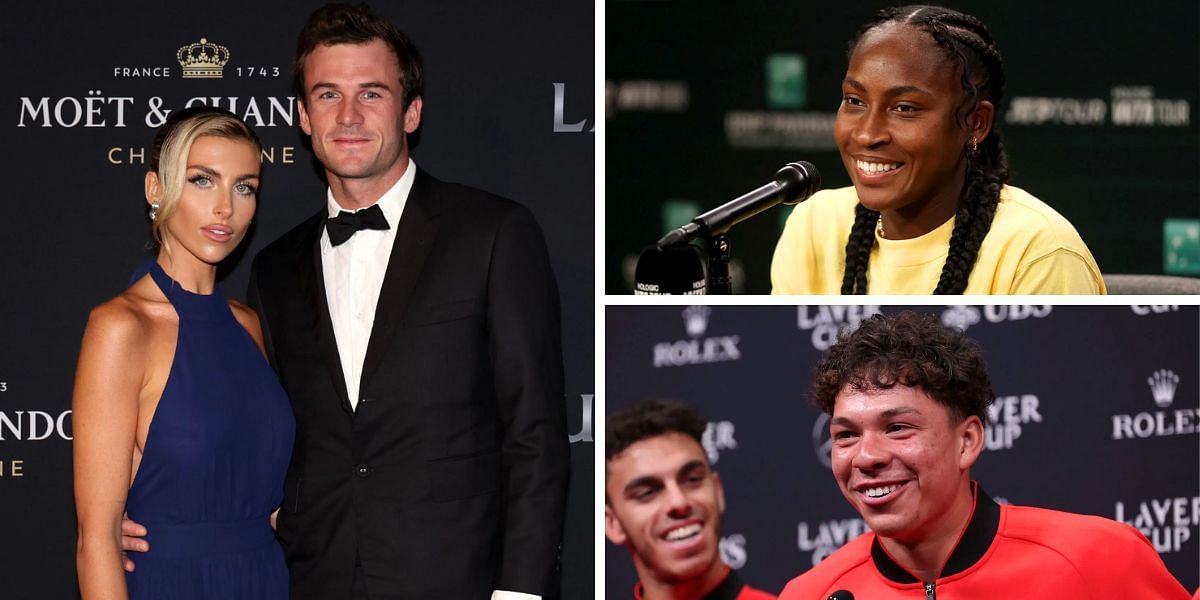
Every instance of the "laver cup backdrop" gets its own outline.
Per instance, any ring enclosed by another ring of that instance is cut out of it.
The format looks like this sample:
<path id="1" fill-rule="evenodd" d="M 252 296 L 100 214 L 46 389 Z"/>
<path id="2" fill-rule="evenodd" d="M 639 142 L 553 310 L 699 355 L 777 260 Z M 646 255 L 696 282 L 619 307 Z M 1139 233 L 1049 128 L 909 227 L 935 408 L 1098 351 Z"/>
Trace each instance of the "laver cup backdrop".
<path id="1" fill-rule="evenodd" d="M 9 58 L 0 110 L 4 139 L 0 157 L 6 184 L 0 258 L 0 506 L 4 532 L 0 539 L 0 598 L 74 598 L 75 524 L 71 482 L 71 392 L 76 360 L 89 309 L 121 292 L 137 264 L 151 256 L 143 184 L 153 134 L 169 110 L 189 104 L 219 105 L 244 118 L 263 140 L 263 176 L 254 228 L 222 273 L 221 288 L 231 298 L 244 298 L 251 259 L 264 246 L 325 205 L 326 193 L 321 170 L 301 133 L 290 76 L 297 35 L 319 1 L 218 2 L 19 3 L 6 6 L 0 25 L 0 53 Z M 594 9 L 592 3 L 516 2 L 373 2 L 373 9 L 410 35 L 425 59 L 424 111 L 412 158 L 435 177 L 481 188 L 529 206 L 544 231 L 561 295 L 568 425 L 572 443 L 572 471 L 562 554 L 562 591 L 565 598 L 592 597 L 594 524 L 592 416 L 594 345 Z M 189 64 L 191 54 L 211 56 L 211 64 Z"/>
<path id="2" fill-rule="evenodd" d="M 676 1 L 656 2 L 617 1 L 606 4 L 606 210 L 605 289 L 614 294 L 631 293 L 634 261 L 643 248 L 703 212 L 769 182 L 780 167 L 795 160 L 811 161 L 819 169 L 825 190 L 851 185 L 834 142 L 833 127 L 847 65 L 847 43 L 878 9 L 902 3 L 873 0 L 866 2 L 757 2 L 737 7 Z M 946 4 L 980 18 L 992 32 L 1006 65 L 1006 98 L 995 117 L 1011 162 L 1011 182 L 1046 202 L 1075 226 L 1104 273 L 1200 275 L 1200 129 L 1197 125 L 1200 75 L 1200 2 L 1173 0 L 1139 10 L 1114 0 L 1052 2 L 963 0 Z M 790 207 L 777 207 L 735 227 L 730 234 L 735 292 L 764 293 L 770 290 L 769 269 L 772 253 Z"/>
<path id="3" fill-rule="evenodd" d="M 1153 544 L 1172 574 L 1190 591 L 1200 583 L 1200 311 L 1197 306 L 990 306 L 912 306 L 914 311 L 932 314 L 979 342 L 997 395 L 987 414 L 985 447 L 971 474 L 998 501 L 1101 516 L 1136 526 Z M 606 312 L 606 414 L 610 414 L 643 398 L 672 398 L 696 406 L 708 423 L 702 444 L 723 482 L 726 502 L 720 545 L 723 558 L 752 586 L 774 592 L 867 529 L 841 494 L 831 473 L 829 421 L 807 398 L 817 360 L 842 332 L 877 312 L 895 314 L 905 306 L 609 306 Z M 627 550 L 606 542 L 606 586 L 612 598 L 630 591 L 636 579 Z"/>

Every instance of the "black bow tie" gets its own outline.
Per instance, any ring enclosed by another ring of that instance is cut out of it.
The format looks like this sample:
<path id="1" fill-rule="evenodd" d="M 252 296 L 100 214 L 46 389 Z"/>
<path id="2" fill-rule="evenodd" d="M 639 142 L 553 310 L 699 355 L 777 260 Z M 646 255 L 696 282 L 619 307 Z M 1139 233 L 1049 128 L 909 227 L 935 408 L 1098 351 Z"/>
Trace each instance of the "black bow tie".
<path id="1" fill-rule="evenodd" d="M 337 246 L 347 241 L 358 231 L 363 229 L 382 230 L 388 230 L 390 227 L 380 207 L 376 204 L 368 208 L 357 212 L 341 211 L 337 216 L 328 218 L 326 222 L 326 227 L 330 242 L 333 246 Z"/>

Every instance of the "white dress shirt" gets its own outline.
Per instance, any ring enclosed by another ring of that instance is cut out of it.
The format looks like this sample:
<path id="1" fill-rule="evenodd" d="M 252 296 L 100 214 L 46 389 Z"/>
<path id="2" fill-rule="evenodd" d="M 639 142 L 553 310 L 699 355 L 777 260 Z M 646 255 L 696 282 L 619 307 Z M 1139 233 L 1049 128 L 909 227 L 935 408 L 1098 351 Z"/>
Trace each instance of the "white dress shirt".
<path id="1" fill-rule="evenodd" d="M 396 230 L 415 178 L 416 164 L 410 159 L 403 176 L 376 201 L 390 226 L 387 230 L 360 230 L 344 243 L 335 247 L 331 244 L 327 232 L 322 233 L 320 244 L 325 289 L 338 352 L 351 406 L 356 410 L 359 397 L 363 363 L 373 325 L 382 284 L 395 240 Z M 495 590 L 490 600 L 540 600 L 540 596 L 522 593 Z M 333 197 L 331 190 L 327 190 L 327 212 L 331 218 L 344 210 Z"/>
<path id="2" fill-rule="evenodd" d="M 338 247 L 331 244 L 327 231 L 322 233 L 320 244 L 326 295 L 339 356 L 351 407 L 357 409 L 363 364 L 375 316 L 380 292 L 395 239 L 396 230 L 415 178 L 416 164 L 410 159 L 402 177 L 376 201 L 390 227 L 386 230 L 360 230 Z M 327 212 L 332 218 L 345 209 L 339 205 L 329 189 L 327 193 Z"/>

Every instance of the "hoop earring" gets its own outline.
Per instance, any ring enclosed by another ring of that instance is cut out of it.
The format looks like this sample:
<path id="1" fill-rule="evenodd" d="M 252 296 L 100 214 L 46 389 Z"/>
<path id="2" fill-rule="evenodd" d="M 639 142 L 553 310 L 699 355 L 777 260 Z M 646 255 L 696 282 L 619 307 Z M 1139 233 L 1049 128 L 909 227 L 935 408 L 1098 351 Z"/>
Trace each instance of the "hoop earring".
<path id="1" fill-rule="evenodd" d="M 157 217 L 157 214 L 160 208 L 160 204 L 157 202 L 152 202 L 150 206 L 149 215 L 150 220 L 155 221 Z"/>

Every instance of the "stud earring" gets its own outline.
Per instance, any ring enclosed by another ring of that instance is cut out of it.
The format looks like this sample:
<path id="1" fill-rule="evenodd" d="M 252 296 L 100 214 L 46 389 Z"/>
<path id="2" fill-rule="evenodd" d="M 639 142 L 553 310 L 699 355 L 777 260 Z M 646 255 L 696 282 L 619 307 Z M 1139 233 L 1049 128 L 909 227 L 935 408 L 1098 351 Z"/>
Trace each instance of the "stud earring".
<path id="1" fill-rule="evenodd" d="M 149 217 L 151 221 L 155 221 L 157 217 L 157 214 L 160 208 L 160 204 L 157 202 L 152 202 L 150 206 Z"/>

